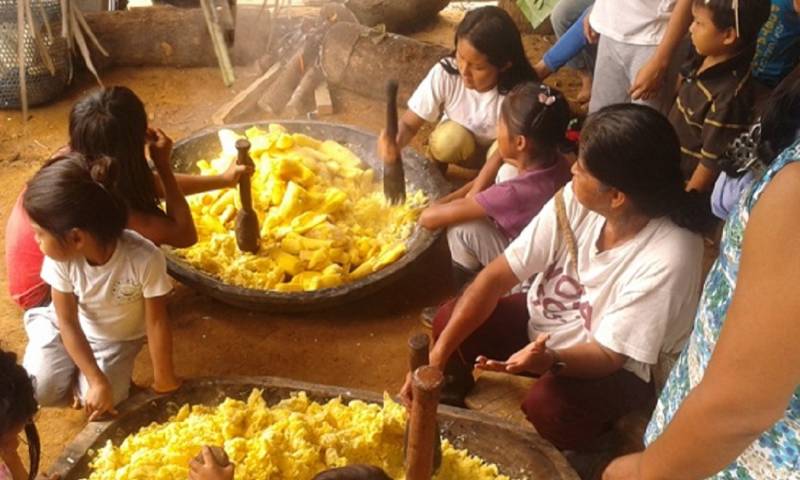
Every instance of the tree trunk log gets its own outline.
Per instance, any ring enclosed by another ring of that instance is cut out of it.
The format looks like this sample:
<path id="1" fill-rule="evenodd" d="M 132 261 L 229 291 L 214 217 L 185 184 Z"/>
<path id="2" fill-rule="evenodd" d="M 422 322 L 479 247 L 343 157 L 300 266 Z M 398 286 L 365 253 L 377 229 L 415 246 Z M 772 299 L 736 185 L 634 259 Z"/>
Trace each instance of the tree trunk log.
<path id="1" fill-rule="evenodd" d="M 98 67 L 117 66 L 144 66 L 149 65 L 183 67 L 216 66 L 217 62 L 201 8 L 184 9 L 167 6 L 157 6 L 110 12 L 86 13 L 86 20 L 100 42 L 109 52 L 108 58 L 93 49 L 93 59 Z M 238 7 L 237 11 L 236 30 L 236 41 L 230 51 L 234 64 L 241 65 L 251 63 L 264 53 L 268 31 L 265 16 L 259 16 L 260 8 Z"/>
<path id="2" fill-rule="evenodd" d="M 323 39 L 321 50 L 321 67 L 331 85 L 347 89 L 368 97 L 381 100 L 385 100 L 385 84 L 391 78 L 399 81 L 399 90 L 398 101 L 405 103 L 432 66 L 450 51 L 444 47 L 421 42 L 402 36 L 391 34 L 377 34 L 367 27 L 349 23 L 340 23 L 332 26 Z"/>
<path id="3" fill-rule="evenodd" d="M 449 4 L 449 0 L 347 0 L 345 4 L 356 16 L 363 25 L 373 26 L 385 23 L 387 30 L 394 32 L 409 32 L 420 25 L 430 21 L 444 8 Z"/>

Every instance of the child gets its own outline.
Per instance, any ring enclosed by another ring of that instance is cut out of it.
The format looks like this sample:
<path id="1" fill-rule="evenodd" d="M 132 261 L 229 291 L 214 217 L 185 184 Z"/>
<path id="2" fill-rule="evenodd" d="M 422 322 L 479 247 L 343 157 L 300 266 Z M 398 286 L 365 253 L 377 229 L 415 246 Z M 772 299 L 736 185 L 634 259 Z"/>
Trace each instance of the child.
<path id="1" fill-rule="evenodd" d="M 117 162 L 105 157 L 89 162 L 83 155 L 72 153 L 55 159 L 39 171 L 28 183 L 23 198 L 23 206 L 32 223 L 38 245 L 46 256 L 42 268 L 42 277 L 51 287 L 52 305 L 28 310 L 23 318 L 29 340 L 23 363 L 33 379 L 37 401 L 44 406 L 64 404 L 73 396 L 73 386 L 91 421 L 106 413 L 114 414 L 116 405 L 128 397 L 135 358 L 147 338 L 154 371 L 153 390 L 160 393 L 176 390 L 181 385 L 174 373 L 172 358 L 172 338 L 168 323 L 165 297 L 172 289 L 163 254 L 153 243 L 125 227 L 128 222 L 126 205 L 113 193 L 117 188 Z"/>
<path id="2" fill-rule="evenodd" d="M 112 87 L 95 91 L 81 98 L 72 108 L 69 124 L 70 144 L 60 151 L 74 150 L 92 158 L 107 155 L 119 161 L 120 177 L 115 188 L 128 210 L 128 226 L 155 243 L 183 247 L 192 245 L 196 240 L 196 234 L 190 210 L 183 195 L 235 185 L 244 168 L 233 163 L 227 171 L 218 176 L 174 175 L 171 170 L 169 152 L 153 154 L 153 148 L 171 149 L 171 141 L 158 130 L 148 129 L 146 110 L 140 99 L 127 87 Z M 39 277 L 44 256 L 35 241 L 30 221 L 24 213 L 21 193 L 9 216 L 6 231 L 6 263 L 10 293 L 14 301 L 24 309 L 49 304 L 49 286 Z M 151 150 L 150 155 L 156 169 L 155 173 L 149 168 L 145 154 L 146 147 Z M 159 207 L 161 197 L 165 200 L 166 212 Z"/>
<path id="3" fill-rule="evenodd" d="M 650 106 L 665 113 L 670 109 L 674 96 L 674 88 L 682 53 L 683 40 L 691 20 L 691 0 L 635 0 L 623 2 L 616 0 L 596 0 L 583 26 L 591 43 L 598 43 L 589 112 L 594 112 L 607 105 L 632 101 Z"/>
<path id="4" fill-rule="evenodd" d="M 505 162 L 519 170 L 518 176 L 494 185 L 472 197 L 460 198 L 430 206 L 422 212 L 419 223 L 424 227 L 432 230 L 448 226 L 448 239 L 456 282 L 460 288 L 505 249 L 556 192 L 571 179 L 570 166 L 557 148 L 563 142 L 569 118 L 569 106 L 560 93 L 543 84 L 527 82 L 514 87 L 503 102 L 497 130 L 499 152 Z"/>
<path id="5" fill-rule="evenodd" d="M 676 101 L 668 117 L 679 137 L 682 154 L 682 169 L 687 180 L 687 189 L 710 193 L 719 172 L 718 159 L 732 141 L 750 125 L 755 101 L 753 87 L 749 71 L 753 55 L 755 40 L 759 30 L 769 13 L 769 3 L 761 0 L 727 0 L 693 0 L 692 8 L 693 22 L 690 29 L 692 43 L 697 53 L 684 70 Z"/>
<path id="6" fill-rule="evenodd" d="M 745 133 L 734 141 L 720 161 L 722 172 L 716 182 L 711 197 L 712 210 L 717 217 L 726 220 L 738 203 L 743 193 L 747 191 L 754 180 L 760 177 L 774 158 L 795 142 L 800 134 L 800 72 L 796 71 L 784 79 L 775 89 L 762 106 L 759 121 Z"/>
<path id="7" fill-rule="evenodd" d="M 514 86 L 523 81 L 536 80 L 536 76 L 526 56 L 519 31 L 507 12 L 495 6 L 487 6 L 475 9 L 466 14 L 455 33 L 455 53 L 436 64 L 417 88 L 408 103 L 408 110 L 401 116 L 396 142 L 399 150 L 408 145 L 425 122 L 436 122 L 442 115 L 442 120 L 430 135 L 429 143 L 431 159 L 445 171 L 449 163 L 473 169 L 482 167 L 490 146 L 495 139 L 497 118 L 503 98 Z M 383 132 L 379 144 L 379 152 L 382 158 L 391 157 Z M 494 174 L 501 163 L 496 157 Z"/>
<path id="8" fill-rule="evenodd" d="M 0 350 L 0 480 L 26 480 L 35 478 L 39 467 L 40 445 L 37 431 L 32 421 L 38 409 L 34 396 L 33 387 L 26 371 L 16 363 L 16 356 L 12 353 Z M 30 473 L 27 472 L 23 462 L 18 453 L 19 443 L 19 436 L 24 430 L 26 434 L 29 454 Z"/>

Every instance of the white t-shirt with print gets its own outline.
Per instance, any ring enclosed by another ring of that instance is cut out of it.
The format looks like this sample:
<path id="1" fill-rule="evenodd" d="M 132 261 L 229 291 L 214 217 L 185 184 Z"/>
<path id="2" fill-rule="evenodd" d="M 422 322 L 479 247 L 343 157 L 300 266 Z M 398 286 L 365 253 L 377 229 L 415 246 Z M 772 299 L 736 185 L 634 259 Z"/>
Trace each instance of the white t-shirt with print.
<path id="1" fill-rule="evenodd" d="M 449 74 L 438 62 L 431 69 L 425 78 L 419 85 L 408 102 L 408 108 L 421 118 L 428 122 L 436 122 L 442 114 L 442 120 L 449 119 L 465 127 L 474 134 L 479 145 L 488 147 L 496 138 L 497 124 L 504 95 L 499 94 L 497 88 L 484 92 L 466 88 L 460 74 Z"/>
<path id="2" fill-rule="evenodd" d="M 616 41 L 636 45 L 658 45 L 665 34 L 669 18 L 675 6 L 676 0 L 598 0 L 594 3 L 590 16 L 590 24 L 595 31 Z"/>
<path id="3" fill-rule="evenodd" d="M 84 333 L 90 341 L 110 342 L 135 340 L 145 336 L 144 299 L 165 295 L 172 290 L 171 280 L 166 271 L 166 261 L 162 252 L 151 242 L 134 231 L 125 230 L 119 239 L 115 250 L 108 262 L 99 266 L 92 266 L 83 258 L 61 262 L 45 257 L 41 273 L 42 279 L 60 292 L 72 293 L 77 297 L 80 323 Z"/>
<path id="4" fill-rule="evenodd" d="M 657 363 L 660 352 L 676 353 L 681 350 L 691 330 L 700 292 L 703 244 L 700 236 L 677 226 L 667 218 L 652 219 L 634 238 L 609 250 L 599 252 L 596 245 L 605 223 L 604 217 L 585 208 L 575 199 L 570 182 L 564 190 L 567 217 L 575 235 L 578 247 L 578 274 L 558 227 L 554 201 L 550 201 L 505 251 L 505 257 L 517 278 L 523 282 L 538 273 L 528 292 L 529 335 L 532 340 L 541 333 L 552 334 L 548 345 L 554 348 L 564 348 L 592 340 L 611 350 L 629 357 L 623 367 L 646 381 L 650 381 L 650 366 Z"/>

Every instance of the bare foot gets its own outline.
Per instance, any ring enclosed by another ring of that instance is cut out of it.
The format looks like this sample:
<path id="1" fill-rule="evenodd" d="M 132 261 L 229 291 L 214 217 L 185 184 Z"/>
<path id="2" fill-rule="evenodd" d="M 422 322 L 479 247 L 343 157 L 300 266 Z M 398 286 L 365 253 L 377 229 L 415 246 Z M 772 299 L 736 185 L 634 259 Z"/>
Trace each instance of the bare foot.
<path id="1" fill-rule="evenodd" d="M 552 72 L 546 65 L 543 60 L 541 60 L 535 64 L 533 68 L 539 79 L 539 80 L 543 80 L 549 76 Z"/>
<path id="2" fill-rule="evenodd" d="M 579 71 L 578 75 L 579 75 L 581 82 L 581 88 L 577 96 L 577 101 L 581 103 L 589 103 L 591 96 L 592 84 L 593 80 L 592 76 L 589 72 L 583 71 Z"/>

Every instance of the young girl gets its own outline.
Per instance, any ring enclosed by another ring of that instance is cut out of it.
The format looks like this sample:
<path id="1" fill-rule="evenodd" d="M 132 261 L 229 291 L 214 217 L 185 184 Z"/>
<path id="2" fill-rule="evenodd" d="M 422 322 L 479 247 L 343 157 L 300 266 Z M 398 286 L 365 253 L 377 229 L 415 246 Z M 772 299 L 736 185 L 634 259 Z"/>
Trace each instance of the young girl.
<path id="1" fill-rule="evenodd" d="M 432 230 L 448 226 L 448 239 L 456 282 L 461 286 L 505 249 L 556 192 L 571 179 L 569 164 L 557 149 L 563 141 L 569 118 L 569 106 L 560 93 L 543 84 L 528 82 L 516 86 L 503 101 L 497 130 L 498 148 L 504 162 L 516 168 L 519 172 L 517 176 L 494 185 L 474 196 L 455 199 L 430 206 L 421 213 L 420 225 Z"/>
<path id="2" fill-rule="evenodd" d="M 180 383 L 174 373 L 172 358 L 172 340 L 168 322 L 165 297 L 172 289 L 162 252 L 153 243 L 133 231 L 125 230 L 128 219 L 127 209 L 121 199 L 113 193 L 118 187 L 117 162 L 105 157 L 89 162 L 84 156 L 73 153 L 55 159 L 36 174 L 28 184 L 23 197 L 23 206 L 31 221 L 39 247 L 46 256 L 42 268 L 41 276 L 51 287 L 52 305 L 28 310 L 23 318 L 29 340 L 23 363 L 33 379 L 37 401 L 44 406 L 64 404 L 72 397 L 74 389 L 92 421 L 105 413 L 115 414 L 114 406 L 129 396 L 134 360 L 147 338 L 154 371 L 153 390 L 163 393 L 177 389 Z"/>
<path id="3" fill-rule="evenodd" d="M 140 99 L 127 87 L 112 87 L 95 91 L 80 99 L 72 108 L 69 124 L 70 144 L 60 151 L 74 150 L 95 159 L 106 154 L 119 162 L 120 176 L 114 192 L 122 198 L 128 211 L 128 227 L 157 244 L 166 244 L 178 247 L 191 246 L 196 240 L 196 233 L 190 211 L 183 195 L 235 185 L 243 169 L 233 163 L 226 172 L 218 176 L 174 175 L 171 169 L 169 150 L 163 154 L 152 152 L 154 148 L 171 149 L 171 142 L 161 131 L 148 128 L 146 111 Z M 10 293 L 14 301 L 24 309 L 47 304 L 49 300 L 49 286 L 39 277 L 44 256 L 35 241 L 31 224 L 22 207 L 21 193 L 8 219 L 5 239 L 6 245 L 5 253 Z M 146 147 L 151 150 L 150 157 L 155 167 L 155 173 L 149 168 L 145 154 Z M 166 213 L 159 207 L 160 199 L 165 199 Z"/>
<path id="4" fill-rule="evenodd" d="M 475 169 L 481 167 L 491 144 L 495 140 L 497 119 L 503 97 L 519 82 L 538 79 L 526 56 L 519 31 L 507 12 L 497 7 L 489 6 L 469 11 L 457 28 L 455 36 L 455 50 L 452 55 L 443 59 L 433 67 L 409 100 L 408 109 L 401 118 L 396 141 L 399 150 L 407 145 L 425 122 L 436 122 L 442 115 L 442 120 L 431 134 L 429 141 L 431 159 L 444 169 L 450 164 Z M 380 155 L 384 158 L 391 157 L 383 133 L 379 142 Z M 496 155 L 494 174 L 501 163 Z"/>
<path id="5" fill-rule="evenodd" d="M 16 356 L 12 353 L 0 350 L 0 480 L 26 480 L 36 478 L 39 465 L 40 444 L 37 432 L 32 422 L 34 416 L 39 408 L 34 397 L 33 387 L 26 371 L 16 363 Z M 29 452 L 30 473 L 27 472 L 24 464 L 18 453 L 19 445 L 19 437 L 23 430 L 26 434 Z"/>

